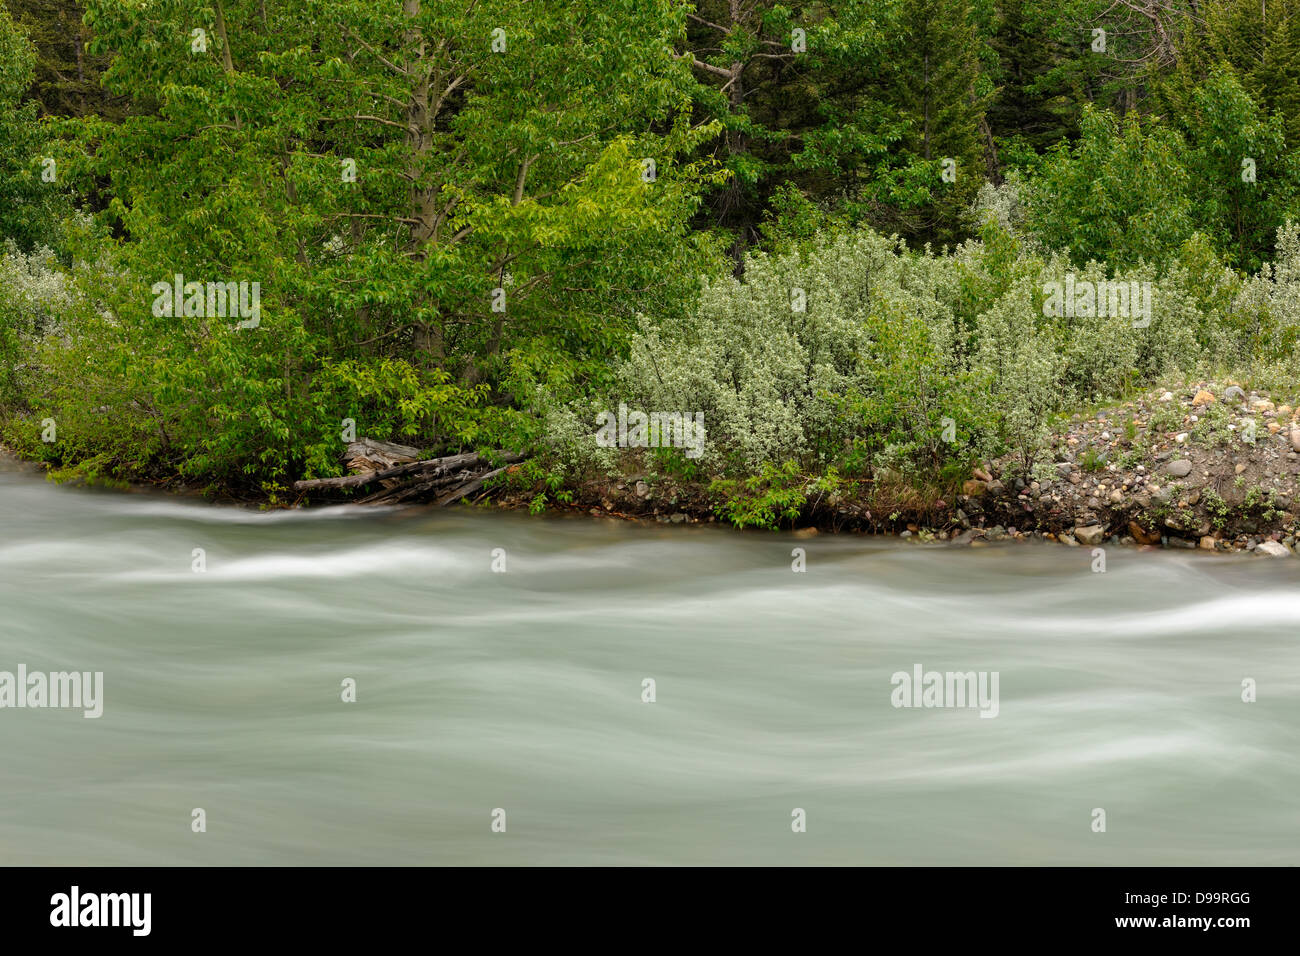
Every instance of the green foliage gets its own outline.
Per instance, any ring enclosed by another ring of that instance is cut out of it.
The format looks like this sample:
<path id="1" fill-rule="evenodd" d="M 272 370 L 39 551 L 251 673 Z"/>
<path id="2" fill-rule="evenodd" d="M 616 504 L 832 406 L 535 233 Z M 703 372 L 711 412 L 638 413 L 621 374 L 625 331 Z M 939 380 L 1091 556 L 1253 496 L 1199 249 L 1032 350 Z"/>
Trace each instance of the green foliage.
<path id="1" fill-rule="evenodd" d="M 1029 228 L 1053 249 L 1068 250 L 1076 266 L 1095 259 L 1118 267 L 1135 265 L 1140 261 L 1165 263 L 1193 231 L 1188 172 L 1182 158 L 1184 144 L 1179 134 L 1157 125 L 1143 122 L 1134 114 L 1122 121 L 1109 112 L 1090 108 L 1083 112 L 1079 142 L 1073 146 L 1062 143 L 1053 151 L 1027 199 Z"/>
<path id="2" fill-rule="evenodd" d="M 716 497 L 715 512 L 738 528 L 752 527 L 772 531 L 782 524 L 793 522 L 801 515 L 808 498 L 808 481 L 800 474 L 797 462 L 787 461 L 777 466 L 765 462 L 756 474 L 743 480 L 715 480 L 709 490 Z"/>
<path id="3" fill-rule="evenodd" d="M 33 78 L 36 51 L 0 1 L 0 241 L 13 240 L 23 251 L 29 251 L 38 245 L 53 242 L 64 205 L 55 167 L 56 182 L 44 182 L 41 177 L 48 167 L 43 162 L 47 155 L 44 145 L 45 137 L 37 122 L 37 105 L 24 99 Z"/>
<path id="4" fill-rule="evenodd" d="M 1041 466 L 1054 415 L 1175 376 L 1216 368 L 1291 390 L 1300 368 L 1300 0 L 1122 6 L 1099 0 L 758 0 L 607 0 L 566 4 L 228 0 L 203 8 L 173 0 L 83 0 L 32 0 L 0 0 L 0 241 L 0 392 L 5 441 L 72 476 L 177 478 L 276 497 L 293 479 L 339 472 L 344 429 L 440 451 L 492 447 L 542 451 L 546 464 L 513 476 L 545 508 L 581 481 L 625 468 L 715 485 L 733 524 L 769 527 L 794 519 L 831 473 L 905 489 L 960 481 L 975 462 L 1012 451 L 1028 476 Z M 596 413 L 619 405 L 705 415 L 705 457 L 666 447 L 626 453 L 593 442 Z M 157 314 L 154 285 L 180 275 L 189 281 L 261 283 L 260 325 L 241 329 L 229 316 Z M 1135 282 L 1152 290 L 1150 319 L 1045 309 L 1049 284 Z M 57 420 L 59 442 L 40 442 L 39 421 Z M 56 182 L 41 181 L 45 158 L 57 162 Z"/>
<path id="5" fill-rule="evenodd" d="M 710 255 L 710 241 L 686 235 L 710 163 L 688 156 L 716 130 L 689 120 L 688 72 L 668 48 L 683 27 L 681 6 L 668 0 L 591 4 L 578 11 L 497 1 L 457 9 L 436 2 L 378 9 L 364 0 L 276 5 L 230 0 L 198 16 L 183 3 L 155 3 L 148 18 L 122 0 L 88 0 L 86 18 L 97 54 L 107 55 L 106 87 L 139 107 L 120 125 L 91 120 L 80 131 L 85 167 L 109 199 L 101 221 L 117 235 L 112 272 L 86 277 L 84 294 L 104 307 L 68 326 L 66 341 L 41 349 L 42 385 L 67 433 L 64 461 L 100 456 L 236 487 L 270 487 L 304 475 L 338 472 L 342 419 L 355 418 L 358 433 L 440 449 L 527 444 L 540 429 L 522 412 L 538 384 L 571 398 L 608 376 L 608 360 L 626 350 L 636 307 L 679 300 Z M 260 282 L 261 325 L 243 330 L 227 319 L 152 315 L 153 285 L 179 274 L 192 281 Z M 0 95 L 30 78 L 30 57 L 13 56 L 0 79 Z M 121 430 L 96 428 L 90 409 L 108 404 Z M 154 436 L 148 443 L 118 444 L 138 427 Z M 504 31 L 505 50 L 493 51 L 494 30 Z"/>

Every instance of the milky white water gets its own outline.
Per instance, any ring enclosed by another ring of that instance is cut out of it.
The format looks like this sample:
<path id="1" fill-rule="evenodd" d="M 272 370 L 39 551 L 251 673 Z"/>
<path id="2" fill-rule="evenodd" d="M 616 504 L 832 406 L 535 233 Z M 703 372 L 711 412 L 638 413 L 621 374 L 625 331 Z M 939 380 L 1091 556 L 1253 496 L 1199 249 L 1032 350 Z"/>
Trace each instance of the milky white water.
<path id="1" fill-rule="evenodd" d="M 0 670 L 103 672 L 103 717 L 68 709 L 0 708 L 0 864 L 810 864 L 1296 864 L 1300 853 L 1300 561 L 1107 549 L 1107 572 L 1094 574 L 1089 549 L 1020 545 L 963 550 L 860 537 L 742 534 L 715 527 L 642 526 L 456 510 L 257 512 L 164 497 L 58 488 L 14 463 L 0 463 Z M 924 670 L 999 673 L 998 715 L 985 720 L 975 708 L 893 708 L 891 674 Z M 807 573 L 791 572 L 794 547 L 806 549 Z M 1242 702 L 1242 679 L 1257 681 L 1258 702 Z M 356 680 L 357 702 L 341 701 L 343 679 Z M 206 811 L 207 832 L 191 832 L 193 809 Z M 807 832 L 791 832 L 793 809 L 806 811 Z M 1106 833 L 1092 832 L 1093 808 L 1106 810 Z M 505 810 L 506 833 L 492 832 L 493 809 Z M 204 549 L 207 571 L 192 571 L 194 548 Z M 504 549 L 506 573 L 492 572 L 495 548 Z M 656 701 L 642 702 L 644 679 L 654 679 Z"/>

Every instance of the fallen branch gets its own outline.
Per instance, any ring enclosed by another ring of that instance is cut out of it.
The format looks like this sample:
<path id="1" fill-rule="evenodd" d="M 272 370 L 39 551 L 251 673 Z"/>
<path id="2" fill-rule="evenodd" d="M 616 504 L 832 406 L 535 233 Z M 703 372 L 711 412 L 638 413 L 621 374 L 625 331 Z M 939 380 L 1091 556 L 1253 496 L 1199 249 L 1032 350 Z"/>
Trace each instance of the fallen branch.
<path id="1" fill-rule="evenodd" d="M 403 464 L 389 468 L 334 478 L 324 478 L 296 481 L 293 486 L 295 491 L 309 491 L 323 488 L 342 489 L 362 487 L 379 481 L 439 470 L 447 471 L 459 468 L 472 467 L 485 461 L 482 457 L 474 453 L 456 455 Z"/>
<path id="2" fill-rule="evenodd" d="M 505 471 L 508 466 L 524 460 L 526 455 L 500 451 L 485 455 L 471 452 L 418 461 L 421 449 L 365 438 L 348 443 L 343 459 L 355 473 L 338 477 L 297 480 L 292 487 L 299 493 L 321 490 L 338 491 L 363 488 L 378 483 L 383 484 L 383 489 L 355 501 L 360 504 L 394 504 L 434 492 L 441 494 L 436 503 L 442 507 L 478 490 L 489 480 Z M 504 462 L 505 466 L 492 468 L 498 462 Z"/>
<path id="3" fill-rule="evenodd" d="M 480 476 L 460 486 L 450 493 L 438 499 L 435 503 L 441 507 L 445 507 L 478 490 L 489 480 L 505 472 L 508 466 L 503 466 Z"/>

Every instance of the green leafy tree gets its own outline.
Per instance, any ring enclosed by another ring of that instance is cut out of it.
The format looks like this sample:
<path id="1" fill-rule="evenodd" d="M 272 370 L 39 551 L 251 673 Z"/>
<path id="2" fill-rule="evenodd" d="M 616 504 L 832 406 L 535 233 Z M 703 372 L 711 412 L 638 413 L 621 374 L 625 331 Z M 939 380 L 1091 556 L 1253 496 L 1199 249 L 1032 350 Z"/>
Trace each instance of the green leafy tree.
<path id="1" fill-rule="evenodd" d="M 88 0 L 86 21 L 109 64 L 104 79 L 110 91 L 159 108 L 133 113 L 118 125 L 93 118 L 85 124 L 91 171 L 108 183 L 107 223 L 126 241 L 116 246 L 120 276 L 97 291 L 110 318 L 85 317 L 78 341 L 103 356 L 97 378 L 63 400 L 79 408 L 112 391 L 114 413 L 136 421 L 159 465 L 229 483 L 275 486 L 304 473 L 337 470 L 342 419 L 352 418 L 359 433 L 443 447 L 525 443 L 533 432 L 524 411 L 538 385 L 565 393 L 591 387 L 626 343 L 637 308 L 682 298 L 706 251 L 685 233 L 709 170 L 684 158 L 717 130 L 689 122 L 689 69 L 670 50 L 684 28 L 681 6 L 671 0 L 605 0 L 564 6 L 535 2 L 311 0 L 289 5 L 223 0 L 203 9 L 181 1 Z M 153 286 L 179 275 L 187 282 L 260 282 L 260 324 L 242 329 L 226 317 L 158 314 Z"/>
<path id="2" fill-rule="evenodd" d="M 1031 228 L 1050 248 L 1069 249 L 1076 265 L 1095 259 L 1116 266 L 1132 265 L 1140 260 L 1164 263 L 1193 232 L 1193 214 L 1189 197 L 1189 174 L 1183 160 L 1185 145 L 1177 132 L 1153 123 L 1143 124 L 1135 113 L 1122 120 L 1109 111 L 1085 108 L 1077 145 L 1060 144 L 1045 163 L 1028 196 L 1027 218 Z"/>
<path id="3" fill-rule="evenodd" d="M 1277 229 L 1285 222 L 1300 189 L 1300 162 L 1294 152 L 1287 152 L 1281 115 L 1263 116 L 1230 69 L 1220 67 L 1194 91 L 1188 110 L 1177 118 L 1190 148 L 1185 160 L 1196 202 L 1193 207 L 1198 228 L 1210 237 L 1236 267 L 1255 272 L 1271 254 Z"/>
<path id="4" fill-rule="evenodd" d="M 37 106 L 25 98 L 32 81 L 35 58 L 34 50 L 0 0 L 0 243 L 9 238 L 25 251 L 39 243 L 50 241 L 58 192 L 58 167 L 45 162 L 42 153 L 43 135 L 36 122 Z"/>

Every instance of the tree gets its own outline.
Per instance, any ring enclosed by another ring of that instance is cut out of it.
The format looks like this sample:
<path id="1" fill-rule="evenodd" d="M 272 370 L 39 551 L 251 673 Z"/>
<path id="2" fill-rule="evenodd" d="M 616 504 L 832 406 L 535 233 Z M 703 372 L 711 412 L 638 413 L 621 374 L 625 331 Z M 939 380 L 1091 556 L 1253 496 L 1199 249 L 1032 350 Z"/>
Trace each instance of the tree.
<path id="1" fill-rule="evenodd" d="M 1189 174 L 1198 228 L 1211 238 L 1232 264 L 1247 271 L 1256 271 L 1271 254 L 1278 228 L 1286 221 L 1300 192 L 1300 160 L 1294 152 L 1287 152 L 1282 115 L 1262 116 L 1229 67 L 1220 66 L 1194 91 L 1188 109 L 1176 117 L 1190 148 L 1185 161 Z"/>
<path id="2" fill-rule="evenodd" d="M 51 241 L 60 194 L 57 164 L 48 163 L 42 148 L 44 137 L 37 123 L 36 105 L 24 99 L 32 81 L 35 56 L 32 47 L 0 0 L 0 251 L 5 240 L 13 240 L 24 252 L 41 243 Z"/>
<path id="3" fill-rule="evenodd" d="M 95 170 L 110 184 L 108 218 L 123 237 L 120 266 L 129 280 L 99 291 L 112 307 L 113 321 L 86 320 L 127 370 L 129 405 L 153 430 L 156 455 L 176 467 L 233 483 L 337 470 L 340 421 L 353 417 L 362 433 L 446 447 L 525 440 L 527 422 L 514 415 L 540 383 L 563 392 L 600 377 L 633 328 L 636 309 L 679 298 L 701 262 L 700 244 L 685 235 L 708 169 L 682 159 L 717 129 L 692 125 L 686 112 L 689 69 L 670 50 L 684 29 L 681 6 L 671 0 L 604 0 L 560 7 L 540 2 L 417 0 L 379 7 L 370 0 L 308 0 L 290 5 L 218 0 L 206 11 L 179 0 L 159 0 L 145 8 L 126 0 L 87 0 L 87 22 L 99 51 L 112 57 L 104 80 L 111 92 L 158 105 L 157 112 L 87 125 Z M 262 315 L 256 329 L 207 315 L 158 315 L 152 285 L 176 275 L 198 282 L 260 282 Z"/>
<path id="4" fill-rule="evenodd" d="M 6 0 L 14 17 L 35 47 L 34 79 L 28 94 L 38 105 L 42 115 L 77 116 L 96 115 L 120 118 L 125 104 L 125 97 L 110 97 L 99 83 L 106 61 L 105 57 L 89 53 L 90 33 L 83 21 L 83 8 L 79 0 Z"/>
<path id="5" fill-rule="evenodd" d="M 1077 266 L 1094 259 L 1120 268 L 1144 260 L 1163 264 L 1189 236 L 1194 228 L 1189 192 L 1189 173 L 1183 162 L 1185 144 L 1177 132 L 1151 122 L 1144 124 L 1135 113 L 1122 120 L 1109 111 L 1088 107 L 1083 113 L 1080 141 L 1075 145 L 1059 144 L 1045 163 L 1029 194 L 1028 225 L 1052 249 L 1069 249 Z"/>
<path id="6" fill-rule="evenodd" d="M 977 50 L 980 42 L 969 0 L 903 0 L 896 45 L 891 52 L 892 75 L 887 90 L 888 99 L 897 105 L 907 125 L 900 147 L 915 160 L 904 175 L 926 191 L 925 201 L 900 206 L 895 227 L 916 240 L 954 243 L 963 236 L 962 217 L 984 180 L 987 165 L 982 138 L 984 112 L 991 90 L 982 81 Z"/>

